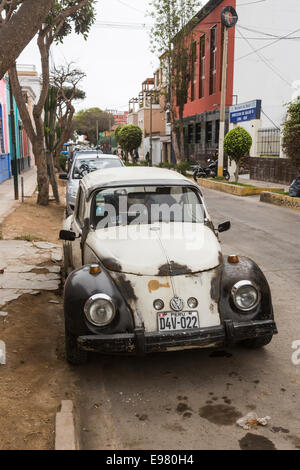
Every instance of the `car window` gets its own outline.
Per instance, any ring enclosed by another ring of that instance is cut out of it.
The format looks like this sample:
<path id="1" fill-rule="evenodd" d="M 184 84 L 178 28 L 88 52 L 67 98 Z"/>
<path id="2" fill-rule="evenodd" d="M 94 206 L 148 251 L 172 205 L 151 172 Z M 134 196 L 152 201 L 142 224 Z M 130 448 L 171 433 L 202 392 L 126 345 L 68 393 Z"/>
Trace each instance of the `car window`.
<path id="1" fill-rule="evenodd" d="M 200 195 L 195 189 L 184 187 L 139 186 L 127 188 L 125 187 L 101 190 L 94 197 L 92 205 L 92 211 L 91 218 L 94 226 L 98 229 L 115 226 L 126 225 L 142 225 L 160 222 L 170 223 L 175 222 L 204 223 L 205 215 L 204 209 Z"/>
<path id="2" fill-rule="evenodd" d="M 116 159 L 110 158 L 112 159 L 104 158 L 89 158 L 85 159 L 81 158 L 77 158 L 74 163 L 72 178 L 75 179 L 81 179 L 89 173 L 99 170 L 110 168 L 118 168 L 123 166 L 121 160 L 117 158 Z"/>

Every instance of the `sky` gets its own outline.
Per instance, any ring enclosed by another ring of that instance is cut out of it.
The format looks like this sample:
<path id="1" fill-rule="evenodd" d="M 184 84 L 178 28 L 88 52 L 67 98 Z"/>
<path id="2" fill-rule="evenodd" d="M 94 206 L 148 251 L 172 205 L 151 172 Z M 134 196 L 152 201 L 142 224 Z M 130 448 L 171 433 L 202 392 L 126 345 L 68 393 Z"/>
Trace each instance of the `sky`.
<path id="1" fill-rule="evenodd" d="M 127 112 L 129 99 L 138 95 L 141 89 L 142 82 L 147 78 L 152 76 L 158 64 L 156 58 L 151 54 L 149 46 L 149 35 L 146 29 L 142 30 L 107 28 L 99 27 L 96 23 L 92 28 L 87 41 L 75 34 L 66 39 L 62 45 L 52 47 L 52 58 L 57 66 L 72 61 L 76 62 L 76 66 L 82 69 L 88 76 L 81 85 L 87 94 L 86 100 L 77 105 L 77 110 L 91 107 L 99 107 L 103 109 L 113 109 Z M 151 22 L 150 18 L 145 16 L 149 4 L 149 0 L 98 0 L 97 9 L 97 22 L 132 23 L 146 24 Z M 35 40 L 31 42 L 19 58 L 18 64 L 35 64 L 40 72 L 39 55 Z"/>

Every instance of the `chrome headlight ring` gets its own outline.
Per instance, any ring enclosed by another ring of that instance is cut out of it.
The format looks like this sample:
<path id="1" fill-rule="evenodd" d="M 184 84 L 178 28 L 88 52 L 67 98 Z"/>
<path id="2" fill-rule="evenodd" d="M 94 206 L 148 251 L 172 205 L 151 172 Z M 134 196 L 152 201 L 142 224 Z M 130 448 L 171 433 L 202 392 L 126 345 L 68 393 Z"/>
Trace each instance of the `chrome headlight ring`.
<path id="1" fill-rule="evenodd" d="M 105 294 L 95 294 L 86 301 L 84 308 L 84 312 L 88 321 L 94 326 L 99 327 L 104 327 L 108 325 L 112 322 L 115 317 L 116 312 L 116 308 L 112 298 Z M 97 316 L 99 317 L 99 321 L 95 321 Z M 104 318 L 100 321 L 101 316 Z"/>
<path id="2" fill-rule="evenodd" d="M 234 285 L 231 291 L 231 295 L 235 306 L 239 310 L 243 312 L 250 312 L 258 306 L 261 301 L 261 293 L 257 286 L 253 282 L 246 280 L 242 280 L 244 281 L 240 281 Z M 238 299 L 239 293 L 241 296 L 243 291 L 245 296 L 247 293 L 253 296 L 253 303 L 249 307 L 245 306 L 242 306 Z"/>

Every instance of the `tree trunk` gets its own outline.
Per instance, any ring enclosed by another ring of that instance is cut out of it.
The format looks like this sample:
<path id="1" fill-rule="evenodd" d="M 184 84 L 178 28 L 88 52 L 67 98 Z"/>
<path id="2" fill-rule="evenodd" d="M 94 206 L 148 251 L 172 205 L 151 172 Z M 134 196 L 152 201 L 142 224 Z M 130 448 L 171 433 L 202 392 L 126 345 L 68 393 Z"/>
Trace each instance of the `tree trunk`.
<path id="1" fill-rule="evenodd" d="M 236 184 L 237 182 L 238 184 L 239 178 L 240 164 L 240 160 L 236 162 L 235 180 Z"/>
<path id="2" fill-rule="evenodd" d="M 0 30 L 0 80 L 4 75 L 14 63 L 28 43 L 33 39 L 47 16 L 50 10 L 55 5 L 55 0 L 26 0 L 20 7 L 18 11 L 14 13 L 8 23 L 1 25 Z"/>
<path id="3" fill-rule="evenodd" d="M 54 166 L 53 153 L 46 149 L 45 154 L 46 154 L 47 170 L 54 197 L 57 204 L 60 202 L 58 188 L 55 172 Z"/>
<path id="4" fill-rule="evenodd" d="M 44 151 L 43 140 L 38 144 L 36 143 L 33 147 L 34 157 L 35 155 L 35 160 L 37 168 L 37 174 L 38 196 L 37 203 L 43 206 L 47 206 L 49 202 L 49 183 L 47 167 L 46 162 L 45 149 Z"/>

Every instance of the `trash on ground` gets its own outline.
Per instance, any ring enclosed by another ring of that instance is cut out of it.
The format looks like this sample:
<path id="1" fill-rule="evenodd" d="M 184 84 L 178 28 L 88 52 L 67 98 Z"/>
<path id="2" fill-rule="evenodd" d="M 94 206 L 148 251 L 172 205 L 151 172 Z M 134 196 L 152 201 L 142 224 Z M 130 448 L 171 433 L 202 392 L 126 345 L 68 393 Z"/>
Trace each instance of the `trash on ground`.
<path id="1" fill-rule="evenodd" d="M 251 412 L 246 415 L 246 416 L 239 419 L 236 423 L 237 425 L 241 427 L 245 430 L 250 430 L 251 428 L 255 428 L 259 426 L 267 426 L 269 422 L 271 419 L 271 417 L 267 416 L 263 418 L 259 418 L 257 414 L 255 412 Z"/>

